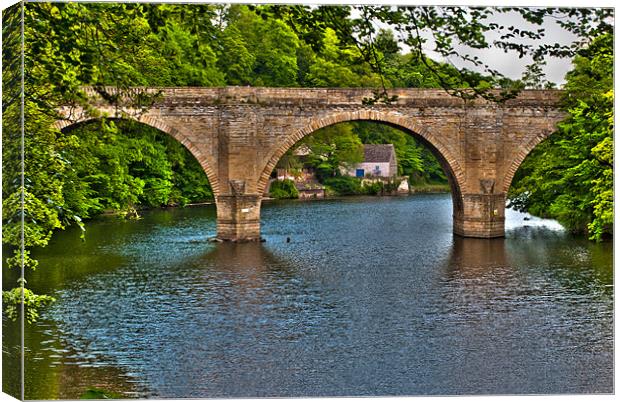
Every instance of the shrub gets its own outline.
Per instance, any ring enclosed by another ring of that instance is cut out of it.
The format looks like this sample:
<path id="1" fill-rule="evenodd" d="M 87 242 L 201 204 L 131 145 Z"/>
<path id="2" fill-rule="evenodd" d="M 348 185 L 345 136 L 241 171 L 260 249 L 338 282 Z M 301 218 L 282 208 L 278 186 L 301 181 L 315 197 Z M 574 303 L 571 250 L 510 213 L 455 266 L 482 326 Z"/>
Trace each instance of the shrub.
<path id="1" fill-rule="evenodd" d="M 378 195 L 382 193 L 383 189 L 383 183 L 379 181 L 377 181 L 373 182 L 365 183 L 362 188 L 364 194 L 371 195 Z"/>
<path id="2" fill-rule="evenodd" d="M 344 176 L 339 177 L 334 177 L 328 178 L 323 181 L 323 184 L 331 190 L 331 192 L 337 195 L 357 195 L 363 193 L 360 179 L 354 177 Z"/>
<path id="3" fill-rule="evenodd" d="M 289 199 L 298 198 L 299 196 L 298 190 L 296 189 L 295 184 L 292 180 L 286 179 L 284 180 L 277 180 L 272 182 L 270 188 L 270 197 L 278 199 Z"/>

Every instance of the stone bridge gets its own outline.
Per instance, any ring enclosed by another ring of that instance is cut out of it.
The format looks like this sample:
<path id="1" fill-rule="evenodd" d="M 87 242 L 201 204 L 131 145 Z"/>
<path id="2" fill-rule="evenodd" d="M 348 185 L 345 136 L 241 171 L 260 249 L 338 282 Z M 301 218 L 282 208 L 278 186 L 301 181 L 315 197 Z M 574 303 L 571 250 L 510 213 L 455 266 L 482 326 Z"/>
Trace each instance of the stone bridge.
<path id="1" fill-rule="evenodd" d="M 270 175 L 281 156 L 299 140 L 319 129 L 337 123 L 359 120 L 381 122 L 404 130 L 428 146 L 440 161 L 451 184 L 453 204 L 453 231 L 460 236 L 490 238 L 503 236 L 506 195 L 516 170 L 530 151 L 540 142 L 555 131 L 556 123 L 565 116 L 558 106 L 561 92 L 552 90 L 524 90 L 517 98 L 498 104 L 482 100 L 465 101 L 435 89 L 390 89 L 390 95 L 397 95 L 397 100 L 389 104 L 366 105 L 364 100 L 373 97 L 372 89 L 327 89 L 235 87 L 208 88 L 183 87 L 179 88 L 153 88 L 146 91 L 159 94 L 153 105 L 144 109 L 131 108 L 118 102 L 113 106 L 91 88 L 86 89 L 92 108 L 101 116 L 133 119 L 164 131 L 182 143 L 195 157 L 204 169 L 213 188 L 217 209 L 217 237 L 234 241 L 259 239 L 261 198 L 269 182 Z M 92 110 L 87 114 L 83 108 L 66 106 L 59 110 L 63 118 L 56 123 L 61 130 L 93 118 Z"/>

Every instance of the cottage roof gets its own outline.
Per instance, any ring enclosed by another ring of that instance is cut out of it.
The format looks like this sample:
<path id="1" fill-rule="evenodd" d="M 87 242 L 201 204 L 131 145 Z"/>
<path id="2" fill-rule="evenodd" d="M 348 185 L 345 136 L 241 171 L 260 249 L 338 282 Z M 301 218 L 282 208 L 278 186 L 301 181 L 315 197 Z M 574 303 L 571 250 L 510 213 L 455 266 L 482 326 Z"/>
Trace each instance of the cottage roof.
<path id="1" fill-rule="evenodd" d="M 395 153 L 393 144 L 364 144 L 364 162 L 373 162 L 377 163 L 384 162 L 390 162 L 392 158 Z"/>

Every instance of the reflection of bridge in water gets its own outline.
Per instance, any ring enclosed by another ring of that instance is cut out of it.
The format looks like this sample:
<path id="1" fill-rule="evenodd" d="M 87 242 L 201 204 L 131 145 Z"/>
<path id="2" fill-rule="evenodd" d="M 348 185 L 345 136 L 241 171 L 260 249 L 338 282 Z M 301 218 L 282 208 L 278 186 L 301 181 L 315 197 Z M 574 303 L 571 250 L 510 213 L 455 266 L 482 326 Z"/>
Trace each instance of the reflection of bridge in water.
<path id="1" fill-rule="evenodd" d="M 259 289 L 264 289 L 266 285 L 265 281 L 269 278 L 272 280 L 276 278 L 287 278 L 291 276 L 292 269 L 287 261 L 280 259 L 259 242 L 249 244 L 243 244 L 225 243 L 219 244 L 212 250 L 203 256 L 203 264 L 213 264 L 221 274 L 225 274 L 229 278 L 230 286 L 234 288 L 236 292 L 243 294 L 250 292 L 255 292 Z"/>
<path id="2" fill-rule="evenodd" d="M 505 267 L 509 265 L 505 242 L 500 239 L 491 240 L 468 238 L 463 238 L 455 236 L 450 257 L 450 272 L 455 275 L 465 278 L 478 278 L 491 272 L 498 267 Z"/>
<path id="3" fill-rule="evenodd" d="M 281 156 L 297 142 L 320 128 L 343 122 L 361 120 L 382 122 L 407 131 L 428 146 L 441 163 L 451 184 L 453 201 L 453 231 L 461 236 L 490 238 L 503 236 L 505 196 L 515 172 L 528 153 L 542 140 L 550 135 L 563 114 L 558 107 L 560 92 L 551 90 L 523 91 L 518 98 L 499 104 L 478 100 L 465 102 L 440 90 L 412 89 L 393 89 L 389 95 L 397 95 L 397 100 L 390 104 L 364 104 L 364 100 L 373 97 L 371 89 L 324 89 L 226 87 L 222 88 L 168 88 L 147 90 L 160 94 L 152 107 L 145 111 L 117 104 L 110 105 L 92 89 L 85 90 L 92 98 L 91 104 L 106 117 L 130 118 L 159 129 L 171 135 L 187 147 L 203 167 L 213 188 L 217 205 L 218 237 L 227 240 L 254 240 L 260 238 L 260 216 L 261 198 L 273 169 Z M 60 111 L 65 120 L 57 122 L 60 129 L 91 119 L 82 108 L 63 107 Z"/>

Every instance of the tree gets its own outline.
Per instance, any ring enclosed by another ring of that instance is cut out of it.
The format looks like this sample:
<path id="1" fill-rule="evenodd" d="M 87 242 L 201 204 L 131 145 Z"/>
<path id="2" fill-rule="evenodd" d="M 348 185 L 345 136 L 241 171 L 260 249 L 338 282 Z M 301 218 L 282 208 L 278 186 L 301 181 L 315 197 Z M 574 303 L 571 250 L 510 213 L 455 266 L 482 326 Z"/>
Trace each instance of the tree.
<path id="1" fill-rule="evenodd" d="M 167 61 L 169 71 L 174 71 L 171 85 L 188 86 L 212 86 L 223 85 L 225 81 L 223 73 L 216 67 L 217 61 L 216 54 L 207 42 L 200 41 L 198 37 L 187 31 L 181 24 L 174 21 L 168 21 L 164 27 L 160 28 L 158 33 L 159 45 L 159 52 L 158 57 Z"/>
<path id="2" fill-rule="evenodd" d="M 307 163 L 314 168 L 319 179 L 336 176 L 340 174 L 340 169 L 346 169 L 363 160 L 363 146 L 358 136 L 354 134 L 350 123 L 343 123 L 322 128 L 311 135 L 300 141 L 299 145 L 304 145 L 308 147 L 310 151 L 308 156 Z"/>
<path id="3" fill-rule="evenodd" d="M 515 175 L 509 195 L 512 205 L 523 211 L 527 211 L 537 215 L 554 217 L 574 232 L 589 232 L 590 238 L 599 240 L 612 233 L 613 227 L 613 35 L 607 34 L 594 40 L 589 47 L 580 51 L 574 60 L 574 70 L 568 73 L 564 103 L 569 115 L 558 127 L 558 132 L 539 145 L 526 159 Z"/>
<path id="4" fill-rule="evenodd" d="M 238 31 L 243 32 L 246 39 L 247 49 L 251 49 L 251 53 L 254 61 L 252 70 L 253 76 L 251 84 L 257 86 L 297 86 L 297 60 L 296 56 L 300 43 L 292 29 L 281 21 L 276 19 L 270 19 L 264 20 L 245 6 L 235 5 L 230 8 L 228 15 L 228 23 L 235 26 Z"/>
<path id="5" fill-rule="evenodd" d="M 360 59 L 356 48 L 342 47 L 335 33 L 331 28 L 327 28 L 324 34 L 322 49 L 310 66 L 307 76 L 304 78 L 310 86 L 317 87 L 352 87 L 367 86 L 369 79 L 371 86 L 381 85 L 378 77 L 373 77 L 373 72 L 360 70 L 360 66 L 356 66 L 356 60 Z"/>
<path id="6" fill-rule="evenodd" d="M 539 60 L 527 66 L 525 71 L 522 76 L 521 81 L 523 84 L 524 88 L 533 89 L 551 89 L 555 87 L 555 84 L 546 80 L 544 70 L 543 72 L 542 67 L 547 64 L 544 60 Z"/>
<path id="7" fill-rule="evenodd" d="M 225 73 L 227 85 L 247 85 L 252 82 L 252 72 L 255 61 L 255 57 L 249 50 L 243 35 L 235 25 L 229 24 L 222 32 L 218 50 L 218 68 Z"/>
<path id="8" fill-rule="evenodd" d="M 89 187 L 82 183 L 71 183 L 76 172 L 65 156 L 77 147 L 77 138 L 59 131 L 53 124 L 57 118 L 56 108 L 60 105 L 80 104 L 87 107 L 86 99 L 81 89 L 82 85 L 95 85 L 108 100 L 115 98 L 106 93 L 104 85 L 112 85 L 120 89 L 148 83 L 143 73 L 153 71 L 150 61 L 166 59 L 153 57 L 155 39 L 142 6 L 126 4 L 40 3 L 23 3 L 5 11 L 3 32 L 8 39 L 3 48 L 3 86 L 14 89 L 3 95 L 3 144 L 3 242 L 14 247 L 14 255 L 7 260 L 10 269 L 35 269 L 38 263 L 29 256 L 31 248 L 45 246 L 55 230 L 74 224 L 83 227 L 80 214 L 96 207 L 88 201 L 91 195 Z M 16 318 L 23 291 L 27 321 L 36 320 L 37 308 L 51 300 L 48 296 L 36 295 L 22 287 L 25 281 L 23 277 L 18 280 L 20 286 L 3 293 L 7 314 L 12 318 Z M 23 76 L 20 68 L 21 44 L 15 33 L 20 31 L 22 9 L 24 18 Z M 21 81 L 23 77 L 24 107 L 22 117 L 20 109 Z M 21 140 L 20 121 L 24 122 L 23 144 Z M 22 153 L 24 164 L 19 164 Z M 135 97 L 144 99 L 139 92 Z"/>
<path id="9" fill-rule="evenodd" d="M 362 5 L 353 7 L 343 6 L 338 7 L 322 6 L 315 8 L 297 6 L 292 8 L 280 6 L 263 6 L 261 12 L 280 16 L 299 31 L 333 28 L 342 44 L 357 47 L 363 60 L 372 66 L 373 70 L 383 77 L 385 65 L 383 56 L 377 43 L 381 44 L 385 37 L 377 30 L 388 25 L 395 31 L 401 42 L 409 47 L 411 60 L 416 64 L 421 64 L 439 85 L 449 93 L 467 99 L 479 97 L 499 101 L 516 96 L 520 88 L 503 85 L 505 77 L 478 57 L 456 49 L 466 48 L 479 49 L 494 47 L 513 53 L 520 58 L 531 56 L 535 62 L 547 56 L 564 57 L 572 56 L 594 37 L 613 32 L 613 8 L 507 8 L 485 7 L 423 6 L 402 7 Z M 526 23 L 540 26 L 546 18 L 551 18 L 564 29 L 576 35 L 578 39 L 569 46 L 546 42 L 544 29 L 525 30 L 514 25 L 506 26 L 493 22 L 492 16 L 509 12 L 519 15 Z M 458 68 L 446 63 L 432 63 L 424 50 L 429 46 L 437 54 L 446 59 L 457 58 L 472 68 Z M 389 101 L 388 84 L 384 81 L 376 100 Z M 490 41 L 489 33 L 499 34 L 499 39 Z M 471 70 L 478 69 L 481 73 Z"/>

